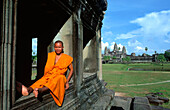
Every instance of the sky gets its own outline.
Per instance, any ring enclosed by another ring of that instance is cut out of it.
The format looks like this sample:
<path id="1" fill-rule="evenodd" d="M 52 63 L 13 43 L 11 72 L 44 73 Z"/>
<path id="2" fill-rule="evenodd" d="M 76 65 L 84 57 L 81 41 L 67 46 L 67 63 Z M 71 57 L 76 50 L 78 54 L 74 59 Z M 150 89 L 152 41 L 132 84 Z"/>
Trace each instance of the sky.
<path id="1" fill-rule="evenodd" d="M 37 49 L 38 39 L 37 38 L 33 38 L 32 41 L 32 54 L 34 57 L 37 53 Z"/>
<path id="2" fill-rule="evenodd" d="M 122 50 L 123 45 L 124 46 L 126 47 L 127 54 L 129 55 L 132 53 L 136 53 L 136 55 L 141 55 L 144 53 L 151 55 L 155 53 L 155 51 L 158 53 L 163 53 L 167 50 L 170 49 L 170 0 L 106 0 L 108 1 L 108 5 L 103 21 L 103 26 L 101 30 L 102 42 L 102 53 L 104 53 L 104 48 L 107 46 L 112 51 L 114 47 L 115 42 Z M 145 47 L 149 48 L 147 49 L 149 50 L 145 51 Z"/>

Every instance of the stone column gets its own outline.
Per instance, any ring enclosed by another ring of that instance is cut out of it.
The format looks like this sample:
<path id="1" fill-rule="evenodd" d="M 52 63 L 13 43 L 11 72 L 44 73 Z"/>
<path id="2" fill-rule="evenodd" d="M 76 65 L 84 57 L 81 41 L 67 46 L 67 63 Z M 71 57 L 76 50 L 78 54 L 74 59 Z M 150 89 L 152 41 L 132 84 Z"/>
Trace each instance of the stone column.
<path id="1" fill-rule="evenodd" d="M 97 41 L 96 39 L 97 43 L 97 47 L 96 45 L 97 51 L 97 75 L 100 80 L 102 80 L 102 62 L 101 49 L 101 29 L 98 29 L 96 32 L 96 37 Z"/>
<path id="2" fill-rule="evenodd" d="M 73 64 L 74 68 L 74 75 L 75 87 L 77 91 L 78 94 L 81 88 L 83 77 L 83 27 L 82 22 L 80 16 L 81 12 L 81 8 L 79 8 L 77 12 L 73 12 L 73 56 L 74 60 L 73 62 L 74 66 Z"/>
<path id="3" fill-rule="evenodd" d="M 11 85 L 12 63 L 12 36 L 13 38 L 12 33 L 12 21 L 13 17 L 12 15 L 13 9 L 12 11 L 13 5 L 13 1 L 11 0 L 3 0 L 3 9 L 2 11 L 3 15 L 1 16 L 0 17 L 2 17 L 2 21 L 0 21 L 2 25 L 1 26 L 0 44 L 0 109 L 3 110 L 9 110 L 10 108 L 11 102 L 10 104 L 11 94 L 10 96 L 11 90 Z"/>
<path id="4" fill-rule="evenodd" d="M 16 65 L 15 67 L 16 63 L 15 65 L 16 61 L 16 45 L 17 31 L 17 12 L 18 0 L 14 0 L 13 3 L 13 34 L 12 45 L 13 43 L 12 48 L 12 84 L 11 82 L 12 86 L 11 85 L 12 89 L 12 93 L 11 91 L 12 95 L 11 94 L 12 101 L 12 105 L 14 105 L 16 99 L 15 98 L 16 92 L 15 87 L 16 89 L 15 83 L 16 85 L 15 74 L 16 69 L 15 71 Z"/>

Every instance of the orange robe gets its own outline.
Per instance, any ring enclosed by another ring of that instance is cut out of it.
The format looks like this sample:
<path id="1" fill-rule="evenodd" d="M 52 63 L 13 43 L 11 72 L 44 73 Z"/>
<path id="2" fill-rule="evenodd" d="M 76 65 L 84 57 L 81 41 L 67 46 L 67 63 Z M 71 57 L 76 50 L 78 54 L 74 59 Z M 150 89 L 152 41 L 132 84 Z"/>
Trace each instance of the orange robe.
<path id="1" fill-rule="evenodd" d="M 56 54 L 55 52 L 50 52 L 52 53 L 48 53 L 48 57 L 45 68 L 44 72 L 44 76 L 33 84 L 33 85 L 29 86 L 33 88 L 33 89 L 37 88 L 41 88 L 45 86 L 49 88 L 50 89 L 50 93 L 52 96 L 54 100 L 58 106 L 61 106 L 63 102 L 65 92 L 65 88 L 66 80 L 65 73 L 68 69 L 68 66 L 72 63 L 73 59 L 72 57 L 63 53 L 62 52 L 61 56 L 55 65 L 54 65 Z"/>

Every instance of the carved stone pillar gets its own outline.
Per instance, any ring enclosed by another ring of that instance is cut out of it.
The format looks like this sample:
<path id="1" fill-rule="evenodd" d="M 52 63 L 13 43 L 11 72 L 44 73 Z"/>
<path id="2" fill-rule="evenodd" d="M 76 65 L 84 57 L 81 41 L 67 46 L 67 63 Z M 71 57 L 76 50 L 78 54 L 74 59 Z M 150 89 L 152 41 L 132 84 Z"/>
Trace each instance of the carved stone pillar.
<path id="1" fill-rule="evenodd" d="M 96 37 L 97 41 L 96 39 L 97 43 L 97 47 L 96 45 L 97 49 L 97 75 L 100 80 L 102 80 L 102 62 L 101 49 L 101 29 L 100 29 L 96 31 Z"/>
<path id="2" fill-rule="evenodd" d="M 80 16 L 81 12 L 81 8 L 79 8 L 77 12 L 73 12 L 73 54 L 74 62 L 73 60 L 74 66 L 74 74 L 75 86 L 78 94 L 79 90 L 80 91 L 82 83 L 83 77 L 83 27 L 82 22 Z"/>
<path id="3" fill-rule="evenodd" d="M 1 22 L 1 26 L 0 45 L 0 109 L 3 110 L 9 110 L 10 108 L 11 102 L 10 104 L 11 98 L 11 85 L 12 65 L 12 55 L 13 47 L 12 49 L 13 41 L 13 37 L 12 39 L 13 32 L 12 21 L 13 17 L 12 15 L 13 1 L 11 0 L 3 0 L 3 5 L 2 14 L 3 12 L 2 16 L 0 16 L 3 19 L 0 22 Z"/>

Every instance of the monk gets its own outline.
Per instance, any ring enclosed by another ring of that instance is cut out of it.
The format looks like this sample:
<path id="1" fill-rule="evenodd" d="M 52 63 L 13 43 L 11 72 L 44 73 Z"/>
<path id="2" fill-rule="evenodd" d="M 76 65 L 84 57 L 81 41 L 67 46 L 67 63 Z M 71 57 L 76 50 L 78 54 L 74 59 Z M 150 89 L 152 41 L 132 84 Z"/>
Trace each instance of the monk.
<path id="1" fill-rule="evenodd" d="M 58 106 L 61 106 L 63 102 L 65 91 L 66 90 L 69 88 L 69 82 L 73 73 L 73 67 L 72 63 L 73 59 L 72 57 L 63 53 L 63 47 L 64 49 L 63 42 L 58 40 L 58 41 L 55 42 L 54 47 L 55 51 L 50 53 L 48 53 L 48 57 L 44 71 L 44 76 L 29 87 L 28 88 L 23 85 L 22 86 L 22 95 L 25 96 L 29 95 L 32 91 L 34 93 L 35 97 L 38 97 L 43 93 L 47 91 L 50 91 L 50 93 L 52 96 L 54 100 Z M 67 80 L 65 76 L 65 75 L 68 69 L 70 70 L 69 74 Z"/>

